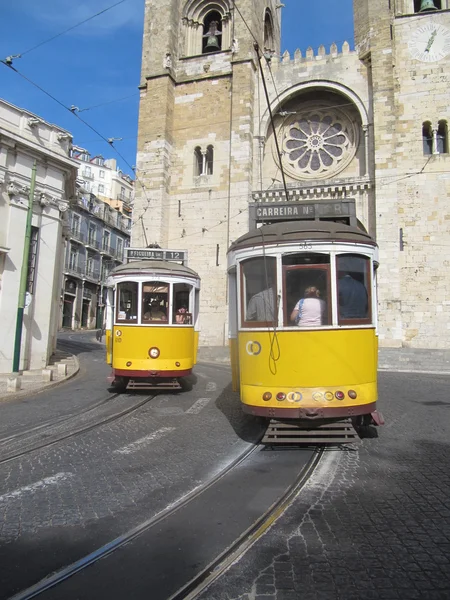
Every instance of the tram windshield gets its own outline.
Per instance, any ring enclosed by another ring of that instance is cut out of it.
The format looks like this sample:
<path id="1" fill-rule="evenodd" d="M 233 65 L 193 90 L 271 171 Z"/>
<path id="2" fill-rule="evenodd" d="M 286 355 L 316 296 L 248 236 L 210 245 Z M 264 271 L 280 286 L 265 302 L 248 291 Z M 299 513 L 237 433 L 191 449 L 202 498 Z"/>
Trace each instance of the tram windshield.
<path id="1" fill-rule="evenodd" d="M 370 258 L 359 255 L 344 254 L 336 257 L 336 268 L 338 280 L 337 285 L 339 304 L 339 324 L 350 324 L 371 322 L 370 289 Z"/>
<path id="2" fill-rule="evenodd" d="M 157 321 L 167 321 L 167 312 L 169 304 L 169 284 L 155 281 L 142 283 L 142 322 L 145 323 Z"/>
<path id="3" fill-rule="evenodd" d="M 138 283 L 134 282 L 123 282 L 118 284 L 117 289 L 117 322 L 137 322 L 138 304 Z"/>
<path id="4" fill-rule="evenodd" d="M 243 309 L 244 317 L 244 326 L 259 326 L 275 325 L 277 313 L 276 278 L 276 257 L 257 257 L 243 261 L 242 266 L 242 278 L 241 283 L 243 291 L 243 297 L 244 305 Z"/>
<path id="5" fill-rule="evenodd" d="M 299 327 L 318 327 L 327 325 L 331 323 L 330 265 L 330 258 L 329 254 L 300 253 L 283 256 L 283 265 L 285 293 L 284 308 L 284 325 L 289 326 L 295 325 Z"/>
<path id="6" fill-rule="evenodd" d="M 192 311 L 189 310 L 191 296 L 192 286 L 185 283 L 177 283 L 173 285 L 173 314 L 172 316 L 174 324 L 192 324 Z"/>

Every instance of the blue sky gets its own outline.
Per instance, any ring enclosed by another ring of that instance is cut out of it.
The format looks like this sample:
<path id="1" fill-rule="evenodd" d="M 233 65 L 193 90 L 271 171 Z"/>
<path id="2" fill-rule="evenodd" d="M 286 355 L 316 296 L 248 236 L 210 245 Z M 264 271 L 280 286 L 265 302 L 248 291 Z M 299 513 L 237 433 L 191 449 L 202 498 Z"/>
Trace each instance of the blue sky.
<path id="1" fill-rule="evenodd" d="M 2 35 L 0 39 L 0 60 L 12 55 L 22 54 L 22 58 L 14 59 L 13 65 L 24 75 L 67 106 L 77 106 L 80 110 L 79 115 L 106 138 L 124 138 L 114 144 L 130 166 L 135 165 L 138 109 L 138 89 L 140 71 L 144 0 L 125 0 L 110 10 L 54 40 L 35 48 L 39 44 L 121 0 L 15 0 L 2 5 Z M 322 43 L 328 49 L 333 40 L 340 46 L 345 39 L 353 46 L 352 0 L 284 0 L 285 7 L 282 14 L 282 49 L 293 53 L 297 47 L 304 52 L 309 45 L 316 49 Z M 124 171 L 132 174 L 127 164 L 102 140 L 68 111 L 0 63 L 0 97 L 70 131 L 74 137 L 74 143 L 87 148 L 93 155 L 101 154 L 106 158 L 115 157 Z"/>

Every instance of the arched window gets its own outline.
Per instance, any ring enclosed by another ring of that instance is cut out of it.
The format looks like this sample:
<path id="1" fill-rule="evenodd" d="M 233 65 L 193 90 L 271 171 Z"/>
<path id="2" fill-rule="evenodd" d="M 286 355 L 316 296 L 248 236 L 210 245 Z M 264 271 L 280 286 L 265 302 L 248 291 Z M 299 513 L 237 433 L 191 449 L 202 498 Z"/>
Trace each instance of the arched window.
<path id="1" fill-rule="evenodd" d="M 198 146 L 197 146 L 194 151 L 194 176 L 198 177 L 199 176 L 203 174 L 203 155 L 200 147 Z"/>
<path id="2" fill-rule="evenodd" d="M 443 120 L 438 122 L 437 137 L 437 152 L 441 154 L 445 153 L 446 155 L 449 151 L 448 140 L 448 126 L 447 121 Z"/>
<path id="3" fill-rule="evenodd" d="M 265 14 L 264 27 L 264 52 L 275 52 L 274 42 L 273 27 L 273 23 L 271 14 L 268 9 Z"/>
<path id="4" fill-rule="evenodd" d="M 208 145 L 205 152 L 199 145 L 194 150 L 194 177 L 198 177 L 206 175 L 212 175 L 213 173 L 214 149 L 212 145 Z"/>
<path id="5" fill-rule="evenodd" d="M 216 11 L 211 11 L 206 15 L 203 26 L 202 47 L 202 53 L 205 54 L 222 50 L 222 30 L 221 15 Z"/>
<path id="6" fill-rule="evenodd" d="M 431 155 L 433 152 L 433 134 L 432 129 L 431 122 L 428 121 L 423 123 L 422 129 L 423 151 L 423 155 Z"/>
<path id="7" fill-rule="evenodd" d="M 183 12 L 183 25 L 182 32 L 184 40 L 185 52 L 185 56 L 195 56 L 222 51 L 226 51 L 231 49 L 232 16 L 231 9 L 231 0 L 187 0 Z"/>
<path id="8" fill-rule="evenodd" d="M 431 11 L 436 10 L 441 10 L 441 0 L 414 0 L 414 11 L 415 13 Z"/>
<path id="9" fill-rule="evenodd" d="M 212 145 L 207 146 L 206 157 L 206 174 L 208 175 L 212 175 L 213 173 L 214 150 Z"/>

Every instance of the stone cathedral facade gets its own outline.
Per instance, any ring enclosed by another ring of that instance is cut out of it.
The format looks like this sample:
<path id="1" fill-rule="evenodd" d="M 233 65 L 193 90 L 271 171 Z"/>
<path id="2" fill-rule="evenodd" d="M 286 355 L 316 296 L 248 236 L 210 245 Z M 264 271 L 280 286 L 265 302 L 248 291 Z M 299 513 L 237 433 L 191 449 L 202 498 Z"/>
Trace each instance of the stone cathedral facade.
<path id="1" fill-rule="evenodd" d="M 253 227 L 278 215 L 300 214 L 305 218 L 339 219 L 363 227 L 375 237 L 380 247 L 378 289 L 380 345 L 396 347 L 449 348 L 450 323 L 450 161 L 448 131 L 450 115 L 450 0 L 354 0 L 355 51 L 348 44 L 280 54 L 281 3 L 271 0 L 146 0 L 143 48 L 136 189 L 132 247 L 143 247 L 157 242 L 163 248 L 188 250 L 189 264 L 202 277 L 201 345 L 227 345 L 227 306 L 226 251 L 232 241 Z"/>

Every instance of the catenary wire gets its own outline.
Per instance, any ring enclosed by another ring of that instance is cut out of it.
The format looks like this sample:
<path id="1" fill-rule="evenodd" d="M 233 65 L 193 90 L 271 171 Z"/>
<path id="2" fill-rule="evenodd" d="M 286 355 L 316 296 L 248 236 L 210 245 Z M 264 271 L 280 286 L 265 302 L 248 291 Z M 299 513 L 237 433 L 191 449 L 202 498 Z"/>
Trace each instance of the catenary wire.
<path id="1" fill-rule="evenodd" d="M 114 4 L 109 6 L 104 9 L 72 26 L 53 36 L 39 43 L 25 51 L 17 55 L 11 56 L 7 58 L 9 59 L 20 58 L 42 46 L 60 37 L 84 24 L 101 15 L 121 4 L 129 0 L 120 0 Z"/>

